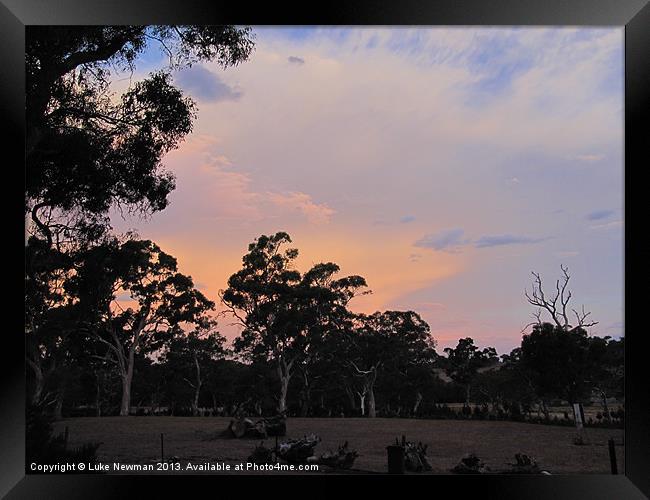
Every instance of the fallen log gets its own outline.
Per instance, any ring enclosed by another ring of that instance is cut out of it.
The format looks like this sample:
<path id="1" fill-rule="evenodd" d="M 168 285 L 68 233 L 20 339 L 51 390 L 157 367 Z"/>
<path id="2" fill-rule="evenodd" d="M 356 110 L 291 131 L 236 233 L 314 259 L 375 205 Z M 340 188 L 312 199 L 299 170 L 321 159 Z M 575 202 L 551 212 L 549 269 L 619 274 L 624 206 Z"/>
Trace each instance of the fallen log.
<path id="1" fill-rule="evenodd" d="M 245 436 L 248 430 L 254 426 L 254 423 L 250 419 L 246 418 L 242 418 L 235 420 L 231 420 L 229 428 L 233 435 L 237 438 L 241 438 Z"/>
<path id="2" fill-rule="evenodd" d="M 489 473 L 490 471 L 489 467 L 482 462 L 475 454 L 471 453 L 464 456 L 460 461 L 451 471 L 452 472 L 458 474 L 482 474 Z"/>
<path id="3" fill-rule="evenodd" d="M 508 473 L 519 474 L 540 474 L 543 472 L 540 468 L 535 460 L 531 457 L 525 454 L 516 453 L 515 456 L 515 463 L 510 463 L 511 469 Z"/>
<path id="4" fill-rule="evenodd" d="M 241 417 L 231 420 L 227 428 L 223 433 L 224 437 L 246 438 L 265 439 L 270 436 L 286 436 L 286 419 L 283 414 L 278 416 L 260 419 L 254 422 L 249 418 L 245 417 Z"/>
<path id="5" fill-rule="evenodd" d="M 320 456 L 317 463 L 336 469 L 350 469 L 352 466 L 355 460 L 359 455 L 356 450 L 350 450 L 349 447 L 347 440 L 342 446 L 339 446 L 337 452 L 328 451 Z"/>
<path id="6" fill-rule="evenodd" d="M 314 454 L 314 449 L 321 440 L 321 438 L 314 434 L 299 439 L 289 440 L 278 445 L 277 456 L 289 463 L 304 463 L 308 462 L 310 458 L 314 457 L 312 461 L 315 459 Z"/>

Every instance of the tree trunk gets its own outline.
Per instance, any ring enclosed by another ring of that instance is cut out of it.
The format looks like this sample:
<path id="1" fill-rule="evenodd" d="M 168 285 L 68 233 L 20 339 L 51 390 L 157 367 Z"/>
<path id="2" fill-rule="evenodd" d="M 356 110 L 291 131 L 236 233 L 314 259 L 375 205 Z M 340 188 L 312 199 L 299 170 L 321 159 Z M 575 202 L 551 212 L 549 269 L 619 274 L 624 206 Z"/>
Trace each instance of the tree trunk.
<path id="1" fill-rule="evenodd" d="M 198 361 L 198 357 L 196 351 L 193 351 L 193 358 L 195 366 L 196 372 L 196 379 L 195 392 L 193 401 L 192 406 L 192 412 L 193 416 L 198 416 L 198 408 L 200 393 L 202 382 L 201 374 L 200 365 Z"/>
<path id="2" fill-rule="evenodd" d="M 416 395 L 416 400 L 413 409 L 413 416 L 415 416 L 416 415 L 423 398 L 422 394 L 418 391 Z"/>
<path id="3" fill-rule="evenodd" d="M 198 416 L 198 407 L 200 392 L 201 385 L 200 384 L 196 386 L 192 405 L 192 412 L 193 416 Z"/>
<path id="4" fill-rule="evenodd" d="M 280 374 L 280 381 L 281 385 L 279 398 L 278 403 L 278 412 L 281 413 L 285 412 L 287 408 L 286 403 L 288 391 L 289 381 L 289 376 L 284 374 Z"/>
<path id="5" fill-rule="evenodd" d="M 302 417 L 307 417 L 309 412 L 309 403 L 307 397 L 303 395 L 302 402 L 301 400 L 300 415 Z"/>
<path id="6" fill-rule="evenodd" d="M 467 406 L 471 406 L 470 405 L 471 387 L 470 384 L 467 384 L 466 387 L 466 400 L 465 402 Z"/>
<path id="7" fill-rule="evenodd" d="M 607 401 L 607 396 L 605 391 L 601 391 L 602 404 L 604 412 L 604 416 L 607 422 L 611 421 Z"/>
<path id="8" fill-rule="evenodd" d="M 287 408 L 287 401 L 288 389 L 291 376 L 291 368 L 293 361 L 287 364 L 285 360 L 281 356 L 278 361 L 278 365 L 277 369 L 280 380 L 280 392 L 278 400 L 278 412 L 282 413 L 286 412 Z"/>
<path id="9" fill-rule="evenodd" d="M 354 414 L 354 413 L 356 409 L 356 400 L 353 392 L 350 388 L 350 387 L 346 385 L 345 387 L 345 391 L 349 401 L 352 414 Z"/>
<path id="10" fill-rule="evenodd" d="M 303 388 L 301 392 L 301 398 L 300 417 L 307 417 L 309 412 L 311 393 L 311 389 L 307 373 L 303 371 Z"/>
<path id="11" fill-rule="evenodd" d="M 64 399 L 64 390 L 62 389 L 57 392 L 56 401 L 54 412 L 54 418 L 58 420 L 62 419 L 62 411 Z"/>
<path id="12" fill-rule="evenodd" d="M 132 366 L 129 366 L 127 373 L 122 376 L 122 392 L 120 412 L 120 416 L 127 416 L 129 415 L 131 396 L 132 369 Z"/>
<path id="13" fill-rule="evenodd" d="M 366 394 L 364 393 L 359 393 L 360 402 L 360 406 L 361 416 L 365 416 L 365 402 Z"/>
<path id="14" fill-rule="evenodd" d="M 43 391 L 44 385 L 44 379 L 42 371 L 38 365 L 32 362 L 30 365 L 32 367 L 34 374 L 34 391 L 31 400 L 32 404 L 36 405 L 40 402 Z"/>
<path id="15" fill-rule="evenodd" d="M 99 378 L 97 378 L 96 385 L 95 403 L 96 409 L 95 414 L 96 412 L 96 417 L 100 417 L 101 415 L 101 408 L 100 387 Z"/>
<path id="16" fill-rule="evenodd" d="M 135 358 L 135 352 L 139 345 L 140 337 L 150 310 L 148 305 L 142 309 L 140 319 L 137 326 L 132 332 L 133 338 L 128 350 L 128 356 L 125 356 L 122 343 L 120 341 L 114 329 L 111 329 L 114 345 L 114 351 L 117 356 L 122 379 L 122 394 L 120 410 L 120 416 L 128 416 L 129 414 L 131 399 L 131 391 Z"/>
<path id="17" fill-rule="evenodd" d="M 375 418 L 376 416 L 376 407 L 375 402 L 374 387 L 370 387 L 368 391 L 368 418 Z"/>
<path id="18" fill-rule="evenodd" d="M 541 399 L 541 403 L 540 408 L 544 416 L 544 418 L 548 420 L 549 418 L 549 411 L 545 401 Z"/>

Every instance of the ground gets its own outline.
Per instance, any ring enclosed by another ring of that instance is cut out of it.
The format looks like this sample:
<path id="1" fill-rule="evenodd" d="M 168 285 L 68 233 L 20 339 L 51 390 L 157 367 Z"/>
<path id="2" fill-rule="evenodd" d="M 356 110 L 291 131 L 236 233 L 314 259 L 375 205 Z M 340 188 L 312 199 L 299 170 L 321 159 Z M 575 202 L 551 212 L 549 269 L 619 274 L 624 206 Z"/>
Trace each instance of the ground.
<path id="1" fill-rule="evenodd" d="M 572 443 L 577 431 L 570 427 L 498 421 L 426 420 L 415 419 L 308 418 L 290 418 L 287 422 L 288 439 L 315 433 L 323 439 L 316 449 L 317 455 L 337 446 L 347 440 L 360 454 L 354 465 L 355 469 L 378 472 L 387 472 L 386 446 L 393 443 L 396 437 L 406 436 L 407 440 L 428 444 L 428 456 L 434 473 L 448 473 L 464 454 L 474 452 L 493 470 L 505 470 L 514 459 L 514 453 L 524 453 L 535 458 L 540 466 L 554 474 L 610 474 L 610 468 L 607 441 L 610 437 L 615 439 L 619 473 L 624 473 L 624 442 L 623 429 L 585 429 L 586 445 L 579 446 Z M 62 432 L 68 426 L 70 446 L 75 446 L 87 441 L 97 441 L 102 443 L 98 451 L 99 461 L 105 463 L 119 462 L 133 464 L 153 463 L 160 456 L 160 433 L 164 434 L 165 457 L 178 456 L 183 466 L 188 462 L 195 464 L 221 462 L 235 464 L 246 460 L 260 440 L 220 438 L 216 436 L 229 424 L 230 418 L 208 417 L 129 417 L 73 418 L 55 422 L 55 432 Z M 268 438 L 265 443 L 269 447 L 275 446 L 275 438 Z"/>

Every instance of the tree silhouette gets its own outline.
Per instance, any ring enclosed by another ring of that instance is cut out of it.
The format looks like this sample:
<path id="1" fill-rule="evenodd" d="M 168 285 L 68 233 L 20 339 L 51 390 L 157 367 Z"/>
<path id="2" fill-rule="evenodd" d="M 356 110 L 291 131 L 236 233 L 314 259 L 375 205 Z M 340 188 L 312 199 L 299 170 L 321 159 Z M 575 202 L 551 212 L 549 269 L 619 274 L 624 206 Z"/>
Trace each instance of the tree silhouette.
<path id="1" fill-rule="evenodd" d="M 416 366 L 425 360 L 433 350 L 434 342 L 430 335 L 429 325 L 414 311 L 388 311 L 378 312 L 371 315 L 357 315 L 353 328 L 348 331 L 342 351 L 352 379 L 356 381 L 356 391 L 359 398 L 362 416 L 366 414 L 366 402 L 367 404 L 367 416 L 373 419 L 376 415 L 376 402 L 375 385 L 379 375 L 383 372 L 396 376 L 404 372 L 409 365 Z"/>
<path id="2" fill-rule="evenodd" d="M 208 320 L 206 313 L 215 307 L 201 292 L 195 289 L 191 278 L 177 272 L 177 260 L 164 252 L 155 244 L 147 240 L 129 240 L 121 244 L 117 242 L 92 248 L 86 254 L 77 275 L 71 281 L 71 287 L 80 298 L 80 303 L 95 315 L 95 323 L 88 326 L 97 341 L 105 345 L 107 350 L 104 359 L 112 362 L 119 372 L 122 383 L 122 396 L 119 415 L 128 415 L 129 411 L 136 354 L 149 352 L 161 347 L 166 340 L 182 333 L 181 325 L 186 323 L 204 326 Z"/>
<path id="3" fill-rule="evenodd" d="M 480 350 L 474 344 L 473 338 L 468 338 L 459 339 L 456 348 L 445 348 L 444 351 L 447 355 L 445 371 L 450 378 L 465 387 L 466 393 L 465 405 L 470 405 L 471 386 L 479 368 L 483 367 L 498 361 L 496 350 L 492 347 L 488 347 Z"/>
<path id="4" fill-rule="evenodd" d="M 169 346 L 161 360 L 164 364 L 185 382 L 193 391 L 193 396 L 191 404 L 193 416 L 198 415 L 199 400 L 202 388 L 206 382 L 210 368 L 210 364 L 224 357 L 226 353 L 225 344 L 226 339 L 215 330 L 215 323 L 208 321 L 184 335 L 176 336 L 169 342 Z"/>
<path id="5" fill-rule="evenodd" d="M 70 240 L 96 239 L 109 225 L 107 211 L 114 205 L 148 213 L 166 208 L 168 193 L 174 189 L 174 177 L 163 169 L 161 161 L 164 154 L 175 147 L 191 131 L 195 104 L 172 84 L 170 70 L 202 61 L 215 60 L 223 67 L 235 65 L 247 58 L 253 47 L 250 29 L 227 26 L 28 26 L 26 30 L 26 213 L 30 213 L 35 234 L 50 243 Z M 134 70 L 138 57 L 150 43 L 157 43 L 169 56 L 169 69 L 151 73 L 148 78 L 134 84 L 118 99 L 111 93 L 111 74 Z"/>
<path id="6" fill-rule="evenodd" d="M 278 399 L 278 411 L 283 412 L 287 409 L 286 403 L 290 380 L 299 364 L 305 360 L 312 339 L 319 337 L 329 328 L 336 327 L 336 323 L 347 314 L 347 304 L 366 284 L 363 278 L 356 276 L 333 279 L 339 267 L 333 263 L 318 264 L 303 275 L 292 267 L 299 250 L 291 248 L 282 251 L 283 245 L 291 242 L 290 236 L 282 231 L 270 236 L 263 235 L 249 245 L 248 253 L 244 256 L 242 269 L 229 278 L 227 289 L 221 293 L 222 302 L 244 330 L 234 343 L 235 350 L 253 360 L 268 360 L 275 364 L 280 383 Z"/>
<path id="7" fill-rule="evenodd" d="M 603 354 L 590 348 L 590 340 L 585 330 L 581 328 L 575 328 L 568 330 L 561 326 L 554 325 L 548 322 L 533 326 L 532 332 L 523 336 L 521 347 L 521 361 L 523 365 L 532 375 L 532 380 L 536 393 L 542 400 L 543 408 L 549 398 L 558 397 L 566 400 L 571 403 L 579 402 L 589 396 L 593 371 L 596 362 Z"/>
<path id="8" fill-rule="evenodd" d="M 534 315 L 537 321 L 524 326 L 524 330 L 529 326 L 542 323 L 541 316 L 542 309 L 547 312 L 556 326 L 564 330 L 569 330 L 575 328 L 587 328 L 598 324 L 598 322 L 592 321 L 588 321 L 587 317 L 592 313 L 586 312 L 583 305 L 580 312 L 575 309 L 567 310 L 573 293 L 567 289 L 570 279 L 568 267 L 561 265 L 562 277 L 556 281 L 555 287 L 555 291 L 550 294 L 544 292 L 540 273 L 532 272 L 534 279 L 532 290 L 530 294 L 525 290 L 525 296 L 529 304 L 538 307 L 538 311 Z M 575 325 L 568 319 L 572 311 L 576 319 Z"/>

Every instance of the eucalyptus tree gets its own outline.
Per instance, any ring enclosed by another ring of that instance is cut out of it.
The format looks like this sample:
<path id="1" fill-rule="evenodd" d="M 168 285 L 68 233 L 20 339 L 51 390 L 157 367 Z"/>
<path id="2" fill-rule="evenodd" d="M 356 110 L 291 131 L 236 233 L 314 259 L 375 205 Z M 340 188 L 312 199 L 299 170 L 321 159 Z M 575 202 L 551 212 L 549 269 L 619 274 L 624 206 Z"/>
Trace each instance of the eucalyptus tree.
<path id="1" fill-rule="evenodd" d="M 464 386 L 465 390 L 465 404 L 469 406 L 471 395 L 471 387 L 477 375 L 479 369 L 494 363 L 498 362 L 496 350 L 492 347 L 487 347 L 481 350 L 475 345 L 472 338 L 467 337 L 459 340 L 455 348 L 445 348 L 444 351 L 447 355 L 445 362 L 445 370 L 448 376 L 455 382 Z"/>
<path id="2" fill-rule="evenodd" d="M 120 415 L 128 415 L 131 401 L 131 391 L 136 353 L 149 353 L 159 349 L 172 338 L 183 333 L 182 326 L 186 324 L 194 324 L 200 327 L 206 325 L 209 320 L 208 313 L 215 305 L 195 288 L 191 278 L 178 272 L 176 258 L 162 251 L 154 242 L 146 240 L 128 240 L 122 244 L 115 240 L 109 244 L 95 247 L 87 252 L 71 284 L 91 320 L 87 327 L 97 341 L 106 347 L 105 359 L 113 363 L 121 378 L 122 388 Z"/>
<path id="3" fill-rule="evenodd" d="M 591 392 L 594 388 L 605 388 L 604 382 L 612 375 L 606 370 L 607 348 L 607 339 L 596 337 L 590 337 L 585 329 L 576 327 L 569 330 L 550 323 L 542 323 L 533 327 L 531 332 L 523 336 L 521 347 L 521 363 L 532 375 L 532 381 L 536 392 L 542 403 L 542 407 L 546 414 L 546 401 L 551 398 L 560 398 L 572 403 L 582 402 L 590 398 Z"/>
<path id="4" fill-rule="evenodd" d="M 242 328 L 241 334 L 234 342 L 235 351 L 250 360 L 267 360 L 275 366 L 280 385 L 277 398 L 279 412 L 287 411 L 287 397 L 290 381 L 299 365 L 308 363 L 318 339 L 348 314 L 347 309 L 348 302 L 366 287 L 365 280 L 359 276 L 352 276 L 335 279 L 340 267 L 333 263 L 317 264 L 303 275 L 293 267 L 299 251 L 294 248 L 282 248 L 292 240 L 286 232 L 279 232 L 271 236 L 262 235 L 249 245 L 248 252 L 243 258 L 243 268 L 228 279 L 228 288 L 221 293 L 222 302 Z"/>
<path id="5" fill-rule="evenodd" d="M 167 196 L 174 188 L 174 178 L 162 165 L 163 155 L 176 147 L 191 130 L 196 111 L 195 103 L 173 84 L 171 71 L 203 61 L 216 61 L 222 68 L 235 65 L 247 59 L 253 48 L 251 28 L 228 26 L 28 26 L 26 30 L 26 211 L 33 223 L 33 233 L 51 245 L 62 240 L 94 239 L 109 226 L 108 211 L 114 205 L 148 213 L 164 209 L 168 202 Z M 168 57 L 169 64 L 141 80 L 132 82 L 123 94 L 116 95 L 111 84 L 115 76 L 132 76 L 142 52 L 157 45 Z"/>
<path id="6" fill-rule="evenodd" d="M 216 324 L 212 321 L 207 321 L 202 325 L 184 334 L 178 335 L 171 339 L 161 359 L 166 369 L 171 371 L 190 387 L 193 392 L 191 403 L 192 412 L 194 416 L 198 415 L 199 399 L 201 394 L 201 390 L 206 383 L 213 363 L 224 358 L 227 352 L 225 348 L 225 338 L 216 329 Z"/>
<path id="7" fill-rule="evenodd" d="M 75 309 L 76 299 L 62 288 L 63 281 L 74 275 L 90 246 L 110 246 L 110 208 L 148 214 L 164 209 L 175 184 L 173 175 L 163 167 L 164 155 L 178 146 L 191 131 L 197 105 L 173 84 L 172 71 L 200 62 L 214 61 L 223 68 L 236 65 L 248 58 L 253 48 L 253 36 L 250 28 L 230 26 L 173 26 L 28 26 L 25 33 L 26 91 L 26 140 L 25 203 L 26 229 L 30 236 L 26 244 L 26 307 L 27 363 L 33 384 L 33 400 L 42 399 L 49 378 L 62 367 L 61 359 L 70 364 L 61 340 L 77 330 L 74 321 L 88 323 L 91 319 L 76 317 L 81 311 Z M 156 45 L 162 50 L 169 62 L 142 79 L 131 81 L 141 56 Z M 122 94 L 115 93 L 114 80 L 126 77 L 131 82 Z"/>
<path id="8" fill-rule="evenodd" d="M 429 326 L 415 311 L 385 311 L 367 315 L 357 315 L 352 328 L 348 330 L 342 354 L 350 376 L 359 398 L 361 414 L 372 418 L 376 416 L 375 385 L 381 373 L 405 373 L 409 368 L 420 365 L 426 357 L 431 356 L 435 345 Z"/>

